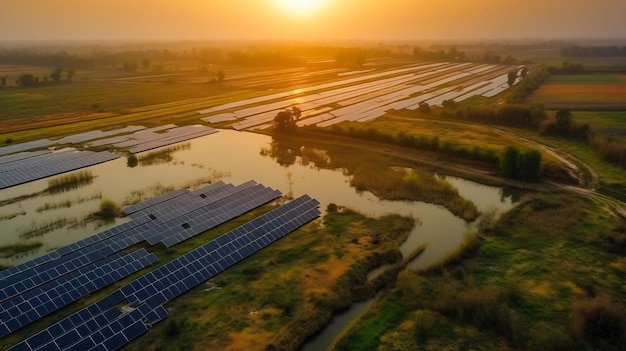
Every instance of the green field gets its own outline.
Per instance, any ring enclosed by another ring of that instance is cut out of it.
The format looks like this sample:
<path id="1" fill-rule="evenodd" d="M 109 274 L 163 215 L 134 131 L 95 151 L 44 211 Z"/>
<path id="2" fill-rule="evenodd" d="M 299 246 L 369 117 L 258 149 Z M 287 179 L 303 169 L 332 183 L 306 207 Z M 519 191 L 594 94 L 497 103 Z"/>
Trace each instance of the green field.
<path id="1" fill-rule="evenodd" d="M 516 208 L 503 217 L 494 228 L 483 232 L 462 256 L 446 265 L 420 273 L 407 271 L 400 274 L 395 289 L 382 297 L 380 302 L 355 325 L 338 345 L 337 350 L 462 349 L 501 350 L 505 349 L 546 350 L 578 349 L 583 350 L 620 350 L 626 345 L 623 297 L 626 292 L 626 286 L 622 278 L 626 270 L 623 247 L 614 244 L 614 238 L 624 235 L 624 222 L 617 220 L 597 202 L 564 193 L 530 195 Z"/>

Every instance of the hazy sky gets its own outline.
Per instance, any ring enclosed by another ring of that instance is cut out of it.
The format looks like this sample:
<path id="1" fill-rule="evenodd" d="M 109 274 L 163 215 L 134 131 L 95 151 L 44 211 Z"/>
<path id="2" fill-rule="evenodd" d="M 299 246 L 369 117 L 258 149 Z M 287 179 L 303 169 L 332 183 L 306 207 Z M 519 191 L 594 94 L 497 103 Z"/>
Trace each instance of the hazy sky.
<path id="1" fill-rule="evenodd" d="M 563 38 L 626 37 L 626 0 L 353 0 L 0 0 L 0 40 L 113 39 L 291 39 L 301 40 L 310 39 L 324 40 L 329 39 L 470 39 L 493 38 Z M 319 2 L 318 8 L 304 13 L 291 12 L 282 2 Z"/>

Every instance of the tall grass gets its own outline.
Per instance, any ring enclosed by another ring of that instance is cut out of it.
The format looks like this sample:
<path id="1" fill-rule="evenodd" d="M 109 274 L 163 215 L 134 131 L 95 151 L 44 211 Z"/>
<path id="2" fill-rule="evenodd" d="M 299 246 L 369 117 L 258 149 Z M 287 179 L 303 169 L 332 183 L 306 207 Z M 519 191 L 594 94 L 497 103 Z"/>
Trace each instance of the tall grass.
<path id="1" fill-rule="evenodd" d="M 26 253 L 36 249 L 44 245 L 40 242 L 35 242 L 33 243 L 22 243 L 0 246 L 0 258 L 9 258 L 18 255 Z"/>
<path id="2" fill-rule="evenodd" d="M 626 308 L 623 304 L 612 301 L 610 297 L 606 295 L 600 295 L 595 297 L 577 302 L 574 307 L 574 312 L 570 322 L 571 329 L 574 336 L 578 339 L 587 340 L 596 347 L 602 348 L 605 343 L 622 349 L 626 349 Z"/>
<path id="3" fill-rule="evenodd" d="M 16 212 L 5 215 L 0 216 L 0 221 L 8 220 L 12 219 L 21 215 L 26 215 L 26 212 L 23 210 Z"/>
<path id="4" fill-rule="evenodd" d="M 48 182 L 48 186 L 46 190 L 51 193 L 58 193 L 63 192 L 81 187 L 92 183 L 94 176 L 90 170 L 82 170 L 57 177 L 49 180 Z"/>
<path id="5" fill-rule="evenodd" d="M 102 194 L 99 192 L 89 196 L 83 197 L 79 197 L 74 200 L 68 199 L 55 203 L 49 203 L 47 202 L 40 206 L 35 210 L 38 212 L 42 212 L 50 210 L 53 210 L 61 208 L 68 208 L 76 204 L 80 204 L 89 201 L 102 198 Z"/>
<path id="6" fill-rule="evenodd" d="M 69 226 L 78 224 L 78 220 L 76 218 L 61 217 L 54 219 L 47 222 L 36 224 L 38 223 L 33 223 L 27 228 L 23 230 L 19 233 L 19 236 L 24 239 L 30 239 L 35 237 L 39 237 L 56 230 Z"/>
<path id="7" fill-rule="evenodd" d="M 340 340 L 335 349 L 341 351 L 353 351 L 364 350 L 362 351 L 376 350 L 379 342 L 379 338 L 387 331 L 400 324 L 407 312 L 403 305 L 395 295 L 391 294 L 381 302 L 377 309 L 378 313 L 364 315 L 362 322 L 359 322 L 345 337 Z"/>
<path id="8" fill-rule="evenodd" d="M 192 147 L 190 143 L 183 143 L 183 144 L 172 146 L 167 147 L 154 151 L 149 152 L 143 155 L 136 156 L 138 164 L 141 166 L 145 166 L 169 163 L 174 160 L 172 154 L 178 151 L 184 150 L 188 150 Z"/>

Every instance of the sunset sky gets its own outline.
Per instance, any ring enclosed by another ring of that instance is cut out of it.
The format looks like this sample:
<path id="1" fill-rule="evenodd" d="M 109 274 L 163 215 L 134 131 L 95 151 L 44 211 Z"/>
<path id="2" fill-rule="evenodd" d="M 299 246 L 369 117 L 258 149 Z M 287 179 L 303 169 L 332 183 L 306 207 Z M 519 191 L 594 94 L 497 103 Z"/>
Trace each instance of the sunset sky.
<path id="1" fill-rule="evenodd" d="M 626 0 L 357 0 L 0 0 L 0 40 L 8 40 L 155 39 L 175 40 L 182 39 L 269 39 L 308 40 L 356 39 L 375 40 L 521 38 L 563 38 L 626 37 Z M 310 4 L 311 9 L 296 8 Z"/>

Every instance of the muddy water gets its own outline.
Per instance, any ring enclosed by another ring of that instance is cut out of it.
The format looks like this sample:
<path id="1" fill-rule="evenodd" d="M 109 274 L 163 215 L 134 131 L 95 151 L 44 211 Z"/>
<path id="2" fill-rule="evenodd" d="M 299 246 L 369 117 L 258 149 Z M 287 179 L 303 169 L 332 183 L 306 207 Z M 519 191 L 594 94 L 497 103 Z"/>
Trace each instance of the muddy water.
<path id="1" fill-rule="evenodd" d="M 128 167 L 126 157 L 88 168 L 95 177 L 91 184 L 62 193 L 50 194 L 44 192 L 51 177 L 0 191 L 0 201 L 30 194 L 40 195 L 0 207 L 0 242 L 0 246 L 30 242 L 41 242 L 44 246 L 29 253 L 0 260 L 1 265 L 17 264 L 125 221 L 121 219 L 114 222 L 84 221 L 88 215 L 98 210 L 101 199 L 108 198 L 120 204 L 130 200 L 129 195 L 134 192 L 147 196 L 163 186 L 176 188 L 190 185 L 196 181 L 219 178 L 227 182 L 237 184 L 253 179 L 263 184 L 297 196 L 307 194 L 318 199 L 323 210 L 330 202 L 349 207 L 370 216 L 378 216 L 389 213 L 396 213 L 413 216 L 421 221 L 401 248 L 406 255 L 423 243 L 427 244 L 427 250 L 413 263 L 415 267 L 427 266 L 456 248 L 472 225 L 452 215 L 444 207 L 418 202 L 380 200 L 369 192 L 358 192 L 349 185 L 350 179 L 340 170 L 326 170 L 296 163 L 283 167 L 270 158 L 260 154 L 261 149 L 269 147 L 271 140 L 268 136 L 249 133 L 224 130 L 218 133 L 185 143 L 184 147 L 170 147 L 171 152 L 160 155 L 149 160 L 141 160 L 155 151 L 138 154 L 140 161 L 136 167 Z M 457 187 L 461 195 L 475 202 L 481 211 L 502 212 L 512 208 L 512 197 L 503 195 L 503 189 L 481 185 L 461 179 L 448 177 L 447 180 Z M 64 221 L 65 225 L 59 229 L 42 230 Z M 41 210 L 45 207 L 59 207 L 53 209 Z"/>

